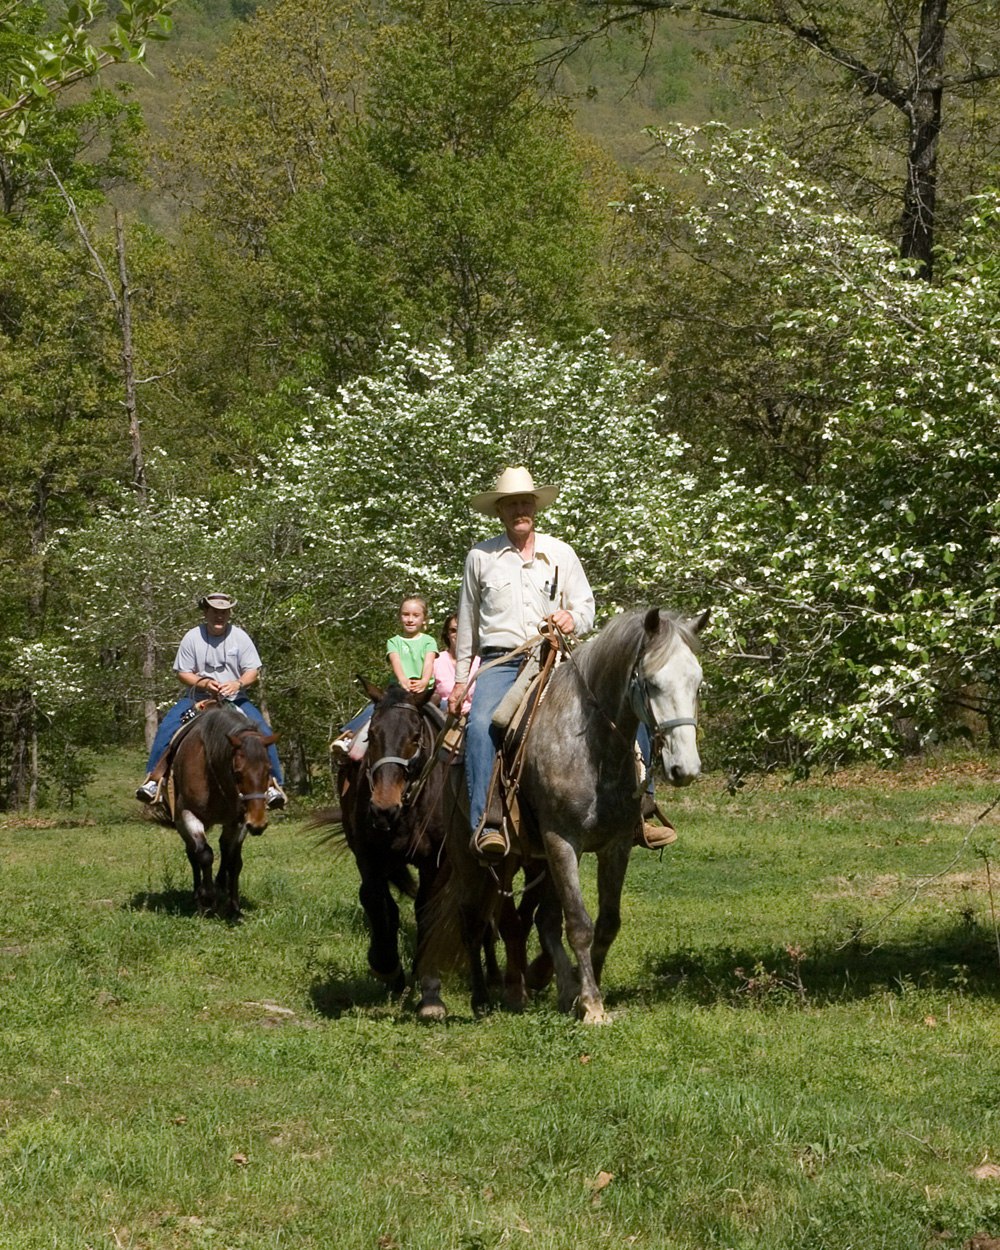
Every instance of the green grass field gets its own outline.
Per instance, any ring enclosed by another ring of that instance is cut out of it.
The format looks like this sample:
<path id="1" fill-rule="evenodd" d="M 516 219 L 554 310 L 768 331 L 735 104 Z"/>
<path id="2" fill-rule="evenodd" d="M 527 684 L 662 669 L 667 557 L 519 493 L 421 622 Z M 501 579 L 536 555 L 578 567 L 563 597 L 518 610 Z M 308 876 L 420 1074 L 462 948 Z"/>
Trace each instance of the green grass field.
<path id="1" fill-rule="evenodd" d="M 552 991 L 524 1014 L 472 1019 L 462 981 L 449 983 L 450 1022 L 424 1027 L 368 978 L 354 862 L 318 848 L 294 812 L 247 846 L 242 927 L 193 915 L 188 867 L 178 836 L 138 820 L 126 793 L 132 760 L 108 760 L 90 798 L 69 816 L 3 823 L 0 927 L 0 1245 L 6 1250 L 99 1247 L 354 1247 L 378 1250 L 641 1247 L 782 1250 L 959 1246 L 976 1232 L 1000 1233 L 1000 1077 L 996 1057 L 1000 970 L 984 859 L 997 848 L 996 812 L 968 831 L 1000 790 L 1000 761 L 971 756 L 884 772 L 858 772 L 788 787 L 752 784 L 733 797 L 712 777 L 670 802 L 682 838 L 663 859 L 637 851 L 627 880 L 624 929 L 609 958 L 604 985 L 614 1022 L 597 1030 L 556 1014 Z"/>

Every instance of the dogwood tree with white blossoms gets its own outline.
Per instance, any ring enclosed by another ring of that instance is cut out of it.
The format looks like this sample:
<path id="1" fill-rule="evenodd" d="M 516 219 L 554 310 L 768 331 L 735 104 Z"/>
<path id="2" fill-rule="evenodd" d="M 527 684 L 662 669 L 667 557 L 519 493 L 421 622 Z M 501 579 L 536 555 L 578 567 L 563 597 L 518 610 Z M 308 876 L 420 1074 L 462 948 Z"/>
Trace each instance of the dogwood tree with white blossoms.
<path id="1" fill-rule="evenodd" d="M 734 658 L 718 690 L 736 733 L 731 755 L 762 763 L 783 757 L 797 762 L 896 752 L 902 739 L 923 740 L 939 731 L 958 704 L 978 708 L 992 721 L 997 706 L 996 537 L 998 347 L 997 196 L 981 199 L 967 224 L 964 253 L 936 287 L 916 281 L 891 247 L 837 207 L 825 190 L 800 177 L 791 161 L 748 138 L 726 133 L 713 145 L 688 132 L 663 141 L 709 192 L 689 213 L 690 233 L 735 273 L 751 273 L 755 293 L 772 292 L 758 337 L 776 362 L 782 383 L 814 416 L 821 447 L 811 479 L 795 488 L 754 485 L 723 469 L 706 505 L 702 561 L 689 574 L 718 604 L 717 623 Z"/>
<path id="2" fill-rule="evenodd" d="M 823 450 L 811 475 L 801 482 L 754 480 L 722 459 L 695 472 L 689 448 L 662 428 L 664 404 L 645 365 L 617 355 L 600 333 L 569 349 L 512 337 L 473 367 L 458 369 L 448 344 L 423 348 L 403 340 L 386 350 L 376 370 L 330 396 L 312 394 L 302 427 L 225 500 L 156 500 L 147 520 L 137 519 L 126 504 L 68 545 L 77 576 L 77 623 L 64 641 L 94 656 L 95 695 L 108 690 L 95 659 L 110 638 L 128 654 L 140 577 L 151 573 L 162 626 L 164 698 L 172 694 L 168 662 L 200 592 L 218 585 L 241 599 L 240 619 L 259 642 L 273 720 L 315 760 L 328 734 L 356 705 L 349 673 L 384 671 L 383 648 L 403 594 L 426 594 L 435 626 L 455 603 L 465 553 L 498 527 L 467 506 L 505 464 L 528 464 L 536 480 L 563 486 L 540 524 L 574 544 L 591 578 L 602 613 L 632 604 L 714 609 L 708 662 L 706 755 L 738 769 L 889 754 L 940 729 L 964 702 L 991 716 L 997 696 L 997 512 L 1000 274 L 995 258 L 1000 209 L 994 196 L 973 205 L 963 254 L 938 286 L 914 282 L 890 249 L 775 154 L 728 134 L 716 149 L 681 140 L 684 164 L 712 193 L 690 210 L 690 235 L 736 271 L 751 253 L 760 338 L 810 405 Z M 711 352 L 706 352 L 705 392 L 713 395 Z M 669 388 L 669 369 L 654 381 Z"/>
<path id="3" fill-rule="evenodd" d="M 255 638 L 264 659 L 268 700 L 277 726 L 283 721 L 319 741 L 356 706 L 358 697 L 349 676 L 360 667 L 376 678 L 385 672 L 384 641 L 397 628 L 396 609 L 405 593 L 422 593 L 429 599 L 433 629 L 456 604 L 465 554 L 473 543 L 495 532 L 499 524 L 470 511 L 468 499 L 488 486 L 505 464 L 527 463 L 538 482 L 556 481 L 563 488 L 543 523 L 576 546 L 605 610 L 642 599 L 663 585 L 660 520 L 670 515 L 673 551 L 693 545 L 688 503 L 695 490 L 679 439 L 656 433 L 649 369 L 612 351 L 606 336 L 597 334 L 573 348 L 546 347 L 523 337 L 507 341 L 472 369 L 457 370 L 448 344 L 421 349 L 403 340 L 386 351 L 379 370 L 330 396 L 310 395 L 308 418 L 280 450 L 246 477 L 232 496 L 214 503 L 182 499 L 157 500 L 144 518 L 128 503 L 69 546 L 78 577 L 77 641 L 96 655 L 110 637 L 128 655 L 143 623 L 137 609 L 143 576 L 150 576 L 160 624 L 164 699 L 176 693 L 168 674 L 173 645 L 191 621 L 196 595 L 215 585 L 242 601 L 236 614 Z M 117 681 L 135 681 L 134 666 L 124 666 Z"/>

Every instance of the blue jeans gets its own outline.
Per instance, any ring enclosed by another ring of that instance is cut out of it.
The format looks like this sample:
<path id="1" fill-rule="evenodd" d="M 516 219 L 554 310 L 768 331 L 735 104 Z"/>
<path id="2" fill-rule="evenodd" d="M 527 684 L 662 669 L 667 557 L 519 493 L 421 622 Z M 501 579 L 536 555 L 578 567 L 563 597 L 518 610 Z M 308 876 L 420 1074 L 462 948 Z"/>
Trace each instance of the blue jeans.
<path id="1" fill-rule="evenodd" d="M 194 706 L 192 699 L 186 695 L 178 701 L 164 716 L 159 726 L 150 751 L 147 766 L 147 773 L 152 771 L 169 744 L 174 734 L 180 728 L 183 716 Z M 244 695 L 231 700 L 264 735 L 269 735 L 272 731 L 259 710 Z M 271 744 L 267 749 L 270 762 L 272 775 L 279 785 L 283 785 L 283 775 L 275 746 Z"/>
<path id="2" fill-rule="evenodd" d="M 640 722 L 637 733 L 637 742 L 645 765 L 647 777 L 647 792 L 654 795 L 654 781 L 652 767 L 652 743 L 648 728 L 645 723 Z"/>
<path id="3" fill-rule="evenodd" d="M 342 733 L 349 731 L 356 734 L 371 718 L 374 708 L 374 703 L 369 703 L 363 710 L 346 723 L 341 732 Z"/>
<path id="4" fill-rule="evenodd" d="M 470 808 L 470 825 L 473 832 L 477 829 L 483 816 L 495 755 L 502 741 L 504 730 L 495 728 L 492 724 L 493 713 L 516 680 L 521 663 L 521 656 L 477 675 L 467 724 L 465 746 L 465 768 Z M 487 652 L 483 657 L 483 664 L 496 657 Z"/>

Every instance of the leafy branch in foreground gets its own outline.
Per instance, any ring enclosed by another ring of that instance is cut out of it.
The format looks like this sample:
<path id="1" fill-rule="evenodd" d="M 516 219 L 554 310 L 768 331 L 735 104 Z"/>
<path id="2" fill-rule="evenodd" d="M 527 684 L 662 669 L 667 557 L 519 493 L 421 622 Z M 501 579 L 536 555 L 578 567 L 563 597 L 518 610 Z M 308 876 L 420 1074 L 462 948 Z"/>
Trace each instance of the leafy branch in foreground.
<path id="1" fill-rule="evenodd" d="M 5 55 L 0 62 L 0 75 L 6 87 L 0 97 L 0 147 L 9 150 L 19 145 L 26 133 L 28 115 L 49 105 L 55 96 L 112 64 L 140 64 L 145 60 L 147 40 L 166 40 L 172 28 L 170 0 L 121 0 L 120 9 L 103 38 L 95 41 L 89 28 L 108 13 L 104 0 L 72 0 L 58 19 L 54 33 L 41 36 L 32 17 L 41 13 L 39 6 L 8 8 L 0 13 L 0 34 Z"/>

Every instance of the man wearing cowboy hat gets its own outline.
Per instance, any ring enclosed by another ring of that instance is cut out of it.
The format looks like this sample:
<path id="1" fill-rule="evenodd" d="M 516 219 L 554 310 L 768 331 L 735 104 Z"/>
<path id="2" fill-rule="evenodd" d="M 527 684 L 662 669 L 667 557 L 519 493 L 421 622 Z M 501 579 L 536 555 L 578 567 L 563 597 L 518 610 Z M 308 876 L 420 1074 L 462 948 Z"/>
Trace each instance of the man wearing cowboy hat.
<path id="1" fill-rule="evenodd" d="M 560 487 L 536 485 L 525 467 L 505 468 L 492 490 L 474 496 L 470 504 L 475 510 L 501 519 L 506 532 L 473 547 L 466 560 L 459 607 L 455 686 L 447 704 L 454 715 L 461 707 L 473 657 L 479 655 L 484 666 L 518 647 L 537 633 L 541 622 L 548 618 L 564 633 L 586 634 L 593 626 L 595 614 L 594 596 L 578 558 L 570 545 L 534 529 L 535 514 L 555 500 Z M 506 838 L 500 829 L 482 825 L 494 757 L 503 733 L 492 725 L 492 714 L 515 681 L 522 656 L 483 671 L 477 678 L 467 727 L 465 765 L 470 804 L 470 821 L 475 848 L 483 859 L 497 859 L 507 852 Z"/>
<path id="2" fill-rule="evenodd" d="M 166 714 L 160 724 L 149 754 L 146 779 L 136 792 L 136 799 L 152 803 L 156 798 L 158 783 L 151 775 L 174 735 L 198 700 L 216 696 L 232 702 L 267 736 L 272 732 L 260 711 L 251 703 L 244 691 L 258 678 L 261 661 L 253 641 L 245 631 L 230 622 L 230 614 L 238 602 L 227 594 L 215 592 L 201 598 L 198 605 L 204 612 L 204 622 L 188 631 L 181 641 L 174 663 L 179 680 L 189 690 Z M 283 775 L 275 747 L 272 743 L 268 748 L 273 778 L 265 796 L 269 807 L 284 807 L 285 796 L 281 788 Z"/>

